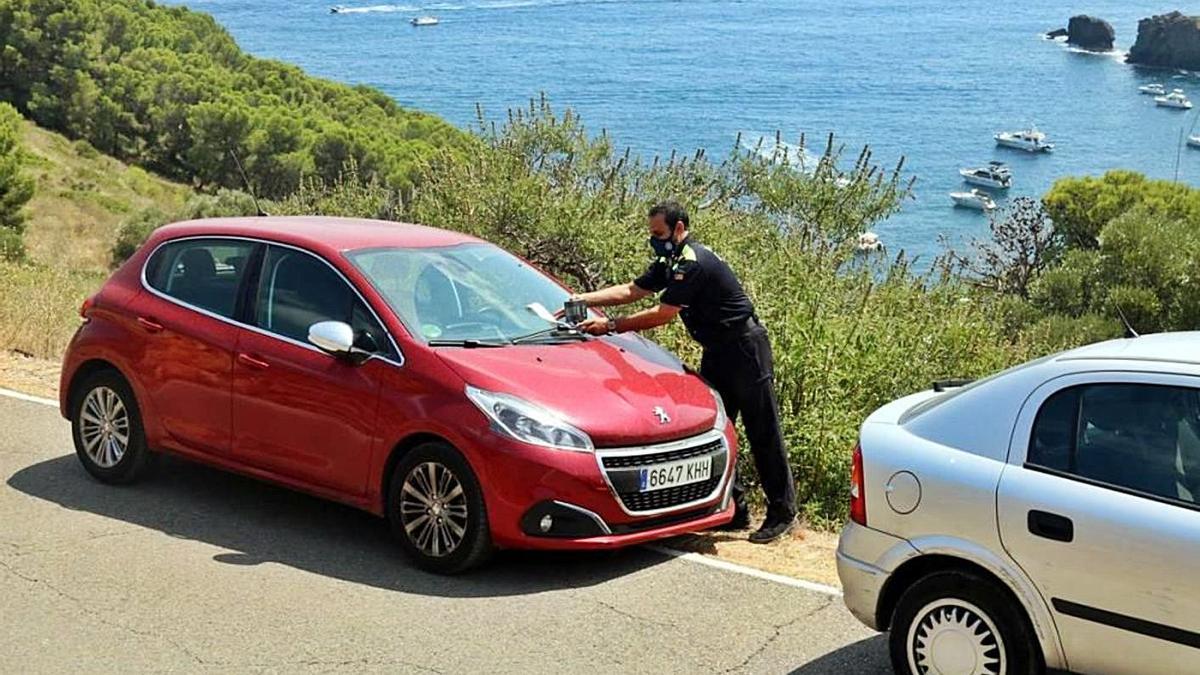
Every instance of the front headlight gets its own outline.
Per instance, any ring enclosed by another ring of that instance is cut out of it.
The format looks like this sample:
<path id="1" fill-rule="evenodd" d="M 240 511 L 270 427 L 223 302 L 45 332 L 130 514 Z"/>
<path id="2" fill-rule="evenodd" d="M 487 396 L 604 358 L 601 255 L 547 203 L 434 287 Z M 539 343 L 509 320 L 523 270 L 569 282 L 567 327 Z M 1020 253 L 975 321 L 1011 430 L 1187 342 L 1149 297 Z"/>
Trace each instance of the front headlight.
<path id="1" fill-rule="evenodd" d="M 550 411 L 511 395 L 488 391 L 468 385 L 465 394 L 494 424 L 498 430 L 522 442 L 558 449 L 578 451 L 591 451 L 595 448 L 587 434 L 562 420 Z"/>
<path id="2" fill-rule="evenodd" d="M 716 390 L 710 387 L 710 391 L 713 397 L 716 408 L 716 419 L 715 417 L 713 428 L 720 431 L 724 432 L 727 422 L 727 418 L 726 409 L 721 396 Z"/>

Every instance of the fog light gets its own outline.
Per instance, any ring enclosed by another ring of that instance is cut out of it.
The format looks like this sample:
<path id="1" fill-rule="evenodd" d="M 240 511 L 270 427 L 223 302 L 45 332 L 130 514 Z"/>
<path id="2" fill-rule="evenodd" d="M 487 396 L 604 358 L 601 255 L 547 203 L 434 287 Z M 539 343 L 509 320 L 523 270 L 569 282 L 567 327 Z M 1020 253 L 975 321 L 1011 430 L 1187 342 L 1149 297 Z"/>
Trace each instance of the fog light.
<path id="1" fill-rule="evenodd" d="M 543 516 L 540 520 L 539 525 L 540 531 L 544 533 L 549 532 L 553 526 L 553 517 L 548 514 Z"/>

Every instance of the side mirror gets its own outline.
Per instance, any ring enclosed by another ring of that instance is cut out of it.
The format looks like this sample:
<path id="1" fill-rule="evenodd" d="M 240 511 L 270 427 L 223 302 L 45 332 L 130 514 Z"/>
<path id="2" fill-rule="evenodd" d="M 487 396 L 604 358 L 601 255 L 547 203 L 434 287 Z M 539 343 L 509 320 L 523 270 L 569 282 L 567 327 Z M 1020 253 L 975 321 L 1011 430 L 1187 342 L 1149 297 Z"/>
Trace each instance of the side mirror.
<path id="1" fill-rule="evenodd" d="M 361 363 L 369 356 L 371 352 L 356 347 L 354 332 L 350 325 L 339 321 L 321 321 L 310 326 L 308 337 L 309 342 L 326 352 L 338 357 L 347 359 L 356 363 Z"/>

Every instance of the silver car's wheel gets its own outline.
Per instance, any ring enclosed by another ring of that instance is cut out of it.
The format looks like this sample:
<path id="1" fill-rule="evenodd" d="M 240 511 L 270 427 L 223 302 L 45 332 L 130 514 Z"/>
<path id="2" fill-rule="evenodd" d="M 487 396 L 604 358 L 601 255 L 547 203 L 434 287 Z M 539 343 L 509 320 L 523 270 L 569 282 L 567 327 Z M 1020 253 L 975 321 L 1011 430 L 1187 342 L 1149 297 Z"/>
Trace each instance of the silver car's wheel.
<path id="1" fill-rule="evenodd" d="M 84 451 L 97 466 L 106 469 L 116 466 L 124 455 L 130 441 L 130 418 L 129 413 L 119 395 L 109 387 L 99 385 L 88 392 L 80 408 L 78 426 L 81 441 Z"/>
<path id="2" fill-rule="evenodd" d="M 910 671 L 914 673 L 927 673 L 931 675 L 1000 675 L 1007 672 L 1005 648 L 1001 635 L 992 619 L 976 605 L 958 598 L 945 598 L 931 602 L 918 611 L 909 628 L 906 641 Z"/>
<path id="3" fill-rule="evenodd" d="M 468 527 L 468 503 L 462 483 L 449 468 L 439 462 L 427 461 L 414 466 L 405 478 L 401 491 L 400 514 L 405 533 L 414 546 L 424 554 L 436 558 L 447 556 L 454 552 L 462 543 Z"/>
<path id="4" fill-rule="evenodd" d="M 894 671 L 906 675 L 1039 675 L 1044 672 L 1044 662 L 1036 636 L 1019 600 L 1001 582 L 968 570 L 949 569 L 930 573 L 917 579 L 900 592 L 889 622 L 889 651 Z"/>

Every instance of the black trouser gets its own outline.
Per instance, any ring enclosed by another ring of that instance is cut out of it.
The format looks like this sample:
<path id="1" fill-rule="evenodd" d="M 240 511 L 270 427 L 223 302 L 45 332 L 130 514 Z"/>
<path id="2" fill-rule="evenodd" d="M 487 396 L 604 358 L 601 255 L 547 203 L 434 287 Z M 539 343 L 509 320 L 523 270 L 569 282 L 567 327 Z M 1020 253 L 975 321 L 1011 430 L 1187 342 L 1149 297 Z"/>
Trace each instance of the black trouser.
<path id="1" fill-rule="evenodd" d="M 705 345 L 699 373 L 722 395 L 729 418 L 736 421 L 740 412 L 758 475 L 767 499 L 767 519 L 789 519 L 796 514 L 795 487 L 781 433 L 778 406 L 774 388 L 772 353 L 766 330 L 752 320 L 751 327 L 736 337 Z M 733 495 L 739 509 L 744 509 L 744 487 L 735 479 Z"/>

